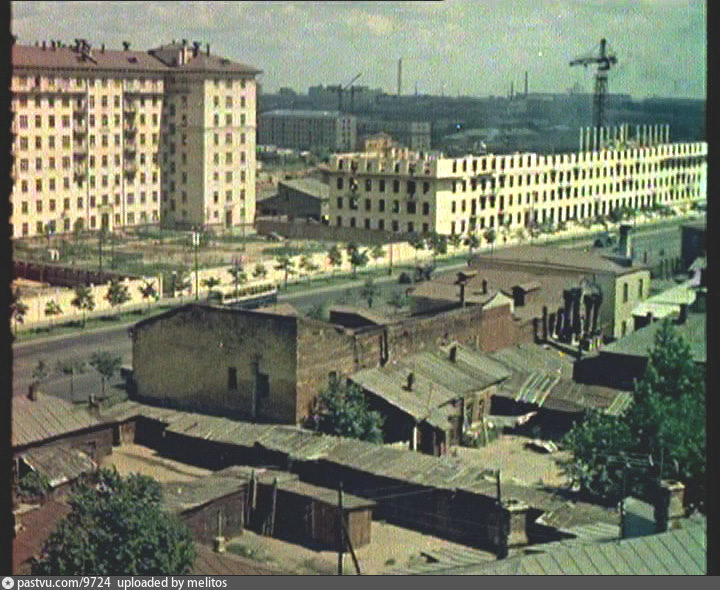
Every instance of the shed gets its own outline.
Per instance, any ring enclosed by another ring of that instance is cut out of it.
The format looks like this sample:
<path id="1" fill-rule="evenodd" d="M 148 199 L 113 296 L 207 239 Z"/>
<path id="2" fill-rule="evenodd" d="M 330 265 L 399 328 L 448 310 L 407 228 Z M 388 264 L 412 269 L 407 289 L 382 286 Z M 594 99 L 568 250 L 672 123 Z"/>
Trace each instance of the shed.
<path id="1" fill-rule="evenodd" d="M 273 535 L 295 541 L 304 542 L 308 540 L 325 548 L 336 549 L 338 541 L 338 491 L 305 483 L 298 480 L 291 481 L 287 480 L 277 483 L 276 512 Z M 349 539 L 353 549 L 367 545 L 371 539 L 372 513 L 376 503 L 344 492 L 342 496 L 343 515 Z M 259 497 L 264 499 L 264 504 L 272 503 L 273 484 L 261 483 Z"/>

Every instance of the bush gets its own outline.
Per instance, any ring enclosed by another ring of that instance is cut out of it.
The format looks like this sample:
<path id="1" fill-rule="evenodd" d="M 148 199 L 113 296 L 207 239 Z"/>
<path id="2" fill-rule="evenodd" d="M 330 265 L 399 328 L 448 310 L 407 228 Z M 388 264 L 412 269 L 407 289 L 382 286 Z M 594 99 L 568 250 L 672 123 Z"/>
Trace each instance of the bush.
<path id="1" fill-rule="evenodd" d="M 45 496 L 50 491 L 51 487 L 50 482 L 46 475 L 37 471 L 30 471 L 21 478 L 18 483 L 19 495 L 24 498 L 33 498 Z"/>

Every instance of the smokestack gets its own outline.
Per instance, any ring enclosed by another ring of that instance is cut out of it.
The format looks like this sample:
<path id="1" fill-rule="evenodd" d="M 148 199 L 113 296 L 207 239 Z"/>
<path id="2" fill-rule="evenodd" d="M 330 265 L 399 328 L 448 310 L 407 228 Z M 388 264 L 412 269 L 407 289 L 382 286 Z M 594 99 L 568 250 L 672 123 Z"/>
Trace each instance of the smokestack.
<path id="1" fill-rule="evenodd" d="M 524 94 L 526 98 L 528 95 L 528 73 L 529 72 L 525 71 L 524 84 Z"/>
<path id="2" fill-rule="evenodd" d="M 514 84 L 511 80 L 510 89 L 510 97 L 509 95 L 510 100 L 513 100 L 514 92 Z"/>
<path id="3" fill-rule="evenodd" d="M 401 95 L 402 73 L 402 59 L 401 57 L 398 61 L 397 78 L 397 96 L 400 97 Z"/>

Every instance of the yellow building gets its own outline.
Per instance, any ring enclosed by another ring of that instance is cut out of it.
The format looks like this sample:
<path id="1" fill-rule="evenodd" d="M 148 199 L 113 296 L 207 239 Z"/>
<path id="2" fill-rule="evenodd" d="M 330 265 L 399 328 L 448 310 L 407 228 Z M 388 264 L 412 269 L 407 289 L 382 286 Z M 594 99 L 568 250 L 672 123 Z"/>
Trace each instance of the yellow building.
<path id="1" fill-rule="evenodd" d="M 593 218 L 620 207 L 635 209 L 655 204 L 678 206 L 706 200 L 707 143 L 634 143 L 629 141 L 626 145 L 595 151 L 547 155 L 532 153 L 447 158 L 440 154 L 394 150 L 383 153 L 346 153 L 334 155 L 325 171 L 330 187 L 329 215 L 331 225 L 406 233 L 466 234 L 503 226 L 507 229 Z"/>
<path id="2" fill-rule="evenodd" d="M 11 224 L 13 238 L 84 229 L 117 228 L 160 223 L 179 226 L 232 225 L 251 222 L 254 216 L 256 69 L 210 54 L 209 45 L 202 50 L 199 43 L 176 42 L 150 51 L 113 50 L 92 47 L 83 39 L 70 46 L 55 41 L 29 46 L 15 44 L 12 48 L 12 165 Z"/>

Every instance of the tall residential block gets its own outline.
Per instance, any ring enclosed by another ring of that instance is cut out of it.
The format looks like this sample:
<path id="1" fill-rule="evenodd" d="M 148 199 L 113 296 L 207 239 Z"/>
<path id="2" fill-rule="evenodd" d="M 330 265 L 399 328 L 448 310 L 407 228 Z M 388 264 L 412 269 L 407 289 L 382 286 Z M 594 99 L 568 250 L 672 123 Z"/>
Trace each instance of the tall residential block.
<path id="1" fill-rule="evenodd" d="M 287 110 L 275 110 L 263 113 L 259 116 L 258 137 L 258 143 L 265 145 L 273 145 L 278 147 L 304 150 L 319 149 L 326 149 L 333 152 L 338 151 L 347 151 L 356 149 L 357 135 L 357 122 L 356 117 L 335 111 Z"/>
<path id="2" fill-rule="evenodd" d="M 252 222 L 255 210 L 255 126 L 257 69 L 210 54 L 209 46 L 181 41 L 147 51 L 130 51 L 128 42 L 122 51 L 94 48 L 80 38 L 70 45 L 55 41 L 30 46 L 15 44 L 12 48 L 12 165 L 11 222 L 13 238 L 83 230 L 112 229 L 159 223 L 176 227 L 229 226 Z"/>
<path id="3" fill-rule="evenodd" d="M 684 206 L 707 200 L 707 143 L 650 143 L 630 143 L 600 150 L 550 155 L 519 153 L 507 155 L 470 155 L 460 158 L 448 158 L 443 155 L 396 149 L 375 153 L 346 153 L 334 155 L 324 171 L 329 184 L 330 225 L 407 233 L 469 234 L 491 228 L 505 231 L 609 215 L 612 210 L 624 207 L 636 210 L 653 205 Z"/>

